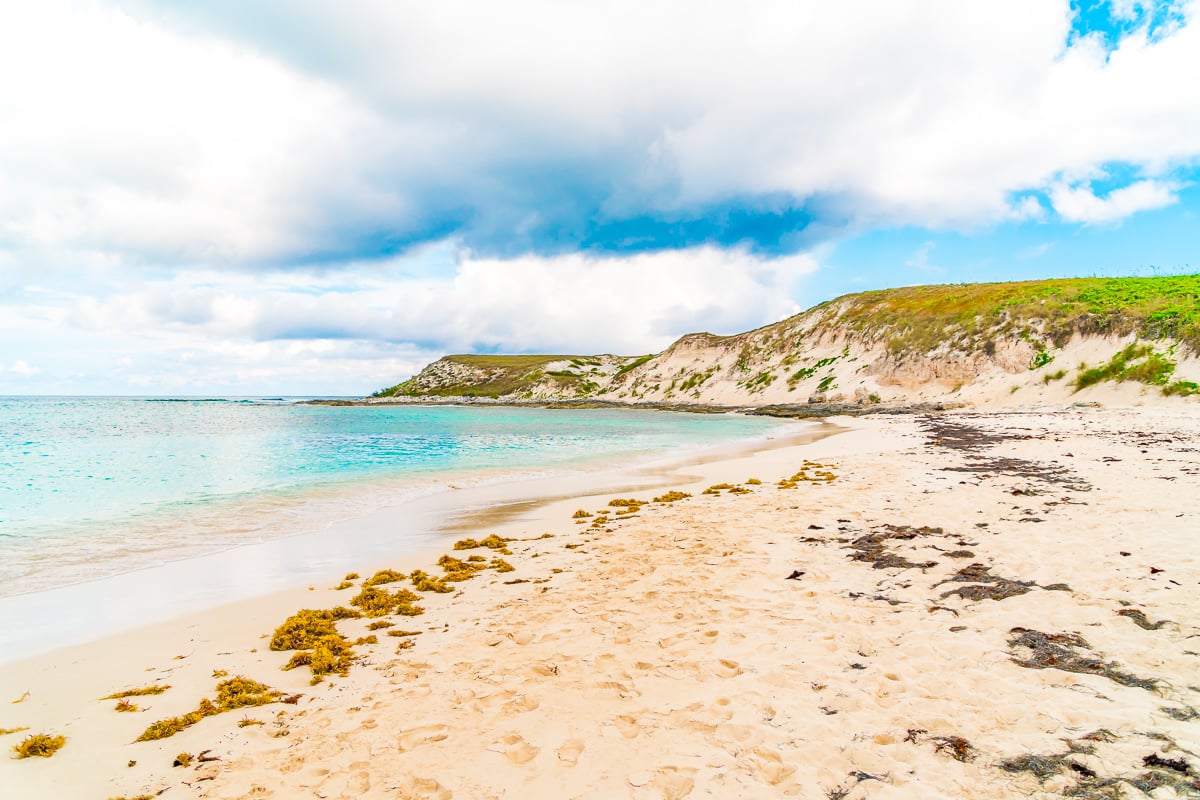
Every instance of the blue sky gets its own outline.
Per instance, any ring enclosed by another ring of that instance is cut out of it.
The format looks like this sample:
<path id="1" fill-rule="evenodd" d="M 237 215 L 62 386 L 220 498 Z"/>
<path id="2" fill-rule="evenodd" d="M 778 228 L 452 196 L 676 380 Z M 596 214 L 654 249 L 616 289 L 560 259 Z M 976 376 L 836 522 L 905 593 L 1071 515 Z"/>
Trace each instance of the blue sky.
<path id="1" fill-rule="evenodd" d="M 629 2 L 404 3 L 356 0 L 335 6 L 311 1 L 48 0 L 0 10 L 0 393 L 239 394 L 356 394 L 395 382 L 445 352 L 653 352 L 694 329 L 728 333 L 771 322 L 841 293 L 918 283 L 1194 272 L 1197 266 L 1200 154 L 1200 3 L 1056 0 L 829 3 Z"/>

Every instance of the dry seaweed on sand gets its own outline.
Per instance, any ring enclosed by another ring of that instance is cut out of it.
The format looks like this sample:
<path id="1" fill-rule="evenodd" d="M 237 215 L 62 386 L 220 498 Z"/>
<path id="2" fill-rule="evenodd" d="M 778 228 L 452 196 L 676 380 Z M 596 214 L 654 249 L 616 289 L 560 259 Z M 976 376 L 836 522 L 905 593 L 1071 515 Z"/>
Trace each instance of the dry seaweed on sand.
<path id="1" fill-rule="evenodd" d="M 1049 634 L 1026 628 L 1018 627 L 1010 630 L 1009 647 L 1015 649 L 1019 648 L 1027 655 L 1019 656 L 1015 653 L 1010 659 L 1019 666 L 1035 669 L 1051 668 L 1074 673 L 1097 675 L 1107 678 L 1121 685 L 1155 691 L 1159 686 L 1159 681 L 1141 678 L 1121 670 L 1116 662 L 1107 662 L 1083 651 L 1092 649 L 1080 634 L 1072 633 Z"/>
<path id="2" fill-rule="evenodd" d="M 199 722 L 204 718 L 240 708 L 262 705 L 279 701 L 283 698 L 282 693 L 256 681 L 240 676 L 220 682 L 217 686 L 217 695 L 215 701 L 203 697 L 196 710 L 181 716 L 158 721 L 152 724 L 138 737 L 137 741 L 151 741 L 169 737 Z"/>
<path id="3" fill-rule="evenodd" d="M 944 534 L 941 528 L 925 527 L 917 528 L 886 524 L 874 532 L 860 536 L 852 541 L 847 547 L 854 551 L 849 557 L 855 561 L 870 563 L 876 569 L 887 569 L 892 568 L 907 569 L 911 568 L 926 569 L 937 566 L 937 561 L 913 562 L 891 550 L 887 543 L 894 541 L 912 540 L 921 537 Z"/>
<path id="4" fill-rule="evenodd" d="M 120 691 L 101 698 L 103 700 L 113 699 L 118 700 L 131 697 L 136 697 L 154 695 L 160 695 L 172 687 L 170 685 L 162 684 L 155 684 L 135 689 Z"/>
<path id="5" fill-rule="evenodd" d="M 974 584 L 947 591 L 940 595 L 940 600 L 952 596 L 959 596 L 964 599 L 976 601 L 983 600 L 999 600 L 1028 593 L 1037 583 L 1030 581 L 1018 581 L 990 574 L 990 568 L 980 563 L 974 563 L 957 571 L 954 575 L 938 584 L 952 582 L 965 582 Z"/>
<path id="6" fill-rule="evenodd" d="M 1156 631 L 1169 624 L 1172 624 L 1170 620 L 1160 620 L 1154 623 L 1150 623 L 1144 612 L 1136 609 L 1121 609 L 1116 612 L 1117 615 L 1128 618 L 1144 630 Z"/>
<path id="7" fill-rule="evenodd" d="M 66 739 L 61 735 L 54 736 L 47 734 L 35 734 L 29 736 L 13 748 L 17 755 L 18 760 L 33 757 L 42 757 L 47 758 L 53 755 L 65 745 Z"/>

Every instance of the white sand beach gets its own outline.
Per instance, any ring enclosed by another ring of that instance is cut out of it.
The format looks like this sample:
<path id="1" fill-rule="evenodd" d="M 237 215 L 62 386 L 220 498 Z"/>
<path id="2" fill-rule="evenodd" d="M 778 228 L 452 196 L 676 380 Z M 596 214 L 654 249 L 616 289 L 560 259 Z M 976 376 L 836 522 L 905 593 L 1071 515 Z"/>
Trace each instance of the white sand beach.
<path id="1" fill-rule="evenodd" d="M 398 563 L 365 564 L 349 589 L 334 590 L 335 582 L 253 599 L 0 666 L 0 729 L 29 728 L 0 737 L 6 751 L 30 734 L 63 735 L 66 743 L 52 758 L 0 758 L 0 794 L 15 798 L 361 798 L 771 797 L 830 798 L 1184 797 L 1200 795 L 1200 627 L 1200 552 L 1195 537 L 1200 509 L 1200 419 L 1186 406 L 1164 403 L 1126 410 L 1085 407 L 838 419 L 839 434 L 693 465 L 688 480 L 621 496 L 647 501 L 671 488 L 692 496 L 619 514 L 610 491 L 566 497 L 471 521 L 439 550 Z M 356 645 L 350 670 L 312 685 L 309 668 L 281 669 L 295 653 L 268 649 L 272 633 L 295 610 L 344 607 L 376 568 L 439 573 L 438 555 L 496 557 L 488 548 L 453 551 L 456 538 L 508 537 L 510 573 L 486 568 L 448 594 L 417 593 L 425 614 L 341 620 L 337 630 L 351 641 L 374 634 L 377 642 Z M 264 683 L 292 699 L 207 716 L 168 739 L 134 742 L 152 723 L 192 711 L 234 675 Z M 139 710 L 118 714 L 107 695 L 150 685 L 170 685 L 163 694 L 128 698 Z"/>

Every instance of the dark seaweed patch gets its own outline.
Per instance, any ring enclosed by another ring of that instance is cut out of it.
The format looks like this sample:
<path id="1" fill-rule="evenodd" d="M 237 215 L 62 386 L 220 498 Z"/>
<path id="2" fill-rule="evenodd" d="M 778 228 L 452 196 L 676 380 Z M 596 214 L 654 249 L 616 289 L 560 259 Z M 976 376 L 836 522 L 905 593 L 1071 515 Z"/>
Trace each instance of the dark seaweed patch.
<path id="1" fill-rule="evenodd" d="M 925 526 L 918 528 L 885 524 L 879 530 L 856 538 L 847 546 L 854 551 L 849 557 L 855 561 L 871 563 L 874 569 L 896 568 L 901 569 L 926 569 L 937 566 L 937 561 L 913 562 L 891 550 L 887 543 L 894 541 L 912 540 L 919 537 L 944 535 L 943 529 Z"/>
<path id="2" fill-rule="evenodd" d="M 1140 627 L 1146 630 L 1155 631 L 1170 623 L 1170 620 L 1160 620 L 1154 623 L 1150 623 L 1144 612 L 1136 609 L 1122 609 L 1115 612 L 1120 616 L 1128 618 Z"/>
<path id="3" fill-rule="evenodd" d="M 1049 634 L 1034 630 L 1018 627 L 1010 630 L 1009 647 L 1026 650 L 1028 654 L 1025 658 L 1014 654 L 1011 660 L 1019 666 L 1035 669 L 1054 669 L 1081 674 L 1099 675 L 1125 686 L 1140 688 L 1152 691 L 1158 688 L 1159 681 L 1141 678 L 1121 670 L 1116 662 L 1106 662 L 1096 656 L 1079 651 L 1090 650 L 1090 646 L 1080 635 L 1073 633 Z"/>

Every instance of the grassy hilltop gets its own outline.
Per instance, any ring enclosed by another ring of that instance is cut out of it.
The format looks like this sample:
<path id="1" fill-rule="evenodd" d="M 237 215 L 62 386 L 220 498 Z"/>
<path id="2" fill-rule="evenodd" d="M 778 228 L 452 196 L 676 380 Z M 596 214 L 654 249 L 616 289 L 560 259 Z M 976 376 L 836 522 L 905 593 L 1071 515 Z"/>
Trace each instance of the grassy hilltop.
<path id="1" fill-rule="evenodd" d="M 380 391 L 376 397 L 474 397 L 507 399 L 599 399 L 618 402 L 663 402 L 737 404 L 800 403 L 821 400 L 867 402 L 920 398 L 984 399 L 987 392 L 1017 394 L 1024 386 L 1069 387 L 1073 393 L 1101 383 L 1137 383 L 1179 396 L 1197 393 L 1196 382 L 1178 377 L 1183 364 L 1189 373 L 1200 349 L 1200 275 L 1142 278 L 1089 278 L 911 287 L 855 293 L 831 300 L 780 322 L 730 337 L 690 333 L 659 354 L 636 357 L 544 355 L 453 355 L 441 359 L 407 381 Z"/>

